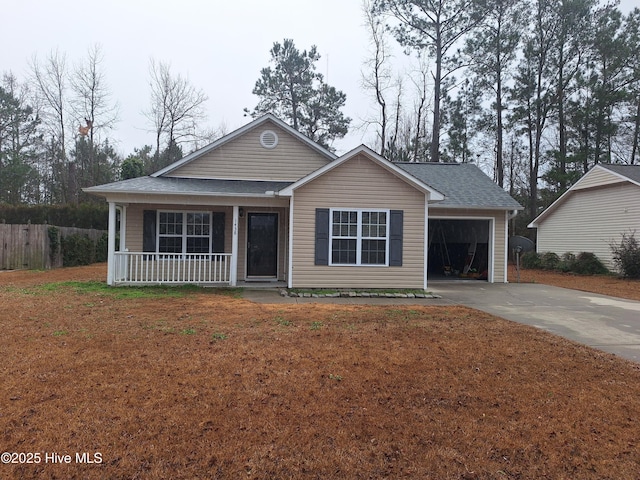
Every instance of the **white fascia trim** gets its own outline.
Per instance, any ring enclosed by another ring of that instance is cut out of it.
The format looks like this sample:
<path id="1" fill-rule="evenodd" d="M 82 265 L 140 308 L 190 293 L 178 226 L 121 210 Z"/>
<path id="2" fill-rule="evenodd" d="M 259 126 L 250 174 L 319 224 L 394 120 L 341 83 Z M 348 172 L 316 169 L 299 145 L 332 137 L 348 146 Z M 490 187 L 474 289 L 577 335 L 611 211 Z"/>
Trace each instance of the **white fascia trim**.
<path id="1" fill-rule="evenodd" d="M 517 208 L 512 207 L 508 207 L 486 206 L 452 206 L 439 204 L 435 204 L 431 206 L 431 207 L 436 214 L 439 209 L 446 210 L 454 210 L 467 211 L 499 211 L 516 212 L 524 210 L 524 207 L 521 206 Z M 441 218 L 447 218 L 446 215 Z"/>
<path id="2" fill-rule="evenodd" d="M 276 198 L 277 196 L 275 192 L 267 194 L 247 193 L 214 193 L 174 192 L 159 192 L 155 191 L 151 192 L 137 190 L 137 191 L 108 191 L 96 192 L 98 191 L 89 192 L 97 195 L 104 196 L 109 201 L 113 198 L 119 198 L 123 196 L 127 197 L 127 201 L 132 201 L 131 196 L 158 196 L 162 197 L 171 196 L 186 196 L 194 198 L 201 198 L 221 197 L 238 198 L 242 197 L 247 198 Z"/>
<path id="3" fill-rule="evenodd" d="M 210 144 L 188 155 L 182 159 L 150 175 L 153 177 L 158 177 L 170 172 L 192 161 L 253 129 L 268 121 L 272 122 L 324 156 L 331 160 L 337 158 L 333 153 L 314 142 L 272 114 L 265 114 L 231 133 L 224 136 Z"/>

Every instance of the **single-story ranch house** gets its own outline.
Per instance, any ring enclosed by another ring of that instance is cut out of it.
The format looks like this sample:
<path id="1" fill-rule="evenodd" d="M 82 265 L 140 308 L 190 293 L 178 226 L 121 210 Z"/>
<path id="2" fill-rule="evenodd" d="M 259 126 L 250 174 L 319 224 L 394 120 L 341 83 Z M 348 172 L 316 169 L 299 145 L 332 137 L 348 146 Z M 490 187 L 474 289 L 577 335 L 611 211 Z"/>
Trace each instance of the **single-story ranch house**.
<path id="1" fill-rule="evenodd" d="M 427 289 L 428 278 L 474 272 L 489 282 L 507 282 L 507 221 L 522 207 L 473 164 L 392 163 L 363 145 L 337 157 L 269 113 L 149 176 L 86 188 L 86 192 L 104 197 L 109 205 L 108 285 L 182 283 L 236 285 L 242 282 L 269 281 L 285 283 L 290 288 L 398 288 Z"/>
<path id="2" fill-rule="evenodd" d="M 597 164 L 551 205 L 529 224 L 529 228 L 537 228 L 537 252 L 553 252 L 560 256 L 567 252 L 575 253 L 588 252 L 594 253 L 608 268 L 614 268 L 612 261 L 611 243 L 620 243 L 623 234 L 640 233 L 640 165 Z"/>

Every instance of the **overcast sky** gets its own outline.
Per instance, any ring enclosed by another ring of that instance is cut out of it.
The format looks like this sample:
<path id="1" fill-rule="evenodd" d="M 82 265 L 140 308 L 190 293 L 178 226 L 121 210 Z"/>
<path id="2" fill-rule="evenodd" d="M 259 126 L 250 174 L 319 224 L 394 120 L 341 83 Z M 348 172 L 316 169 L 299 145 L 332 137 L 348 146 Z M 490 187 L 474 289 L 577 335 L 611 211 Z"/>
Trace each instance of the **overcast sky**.
<path id="1" fill-rule="evenodd" d="M 362 123 L 372 102 L 361 87 L 361 73 L 369 47 L 360 0 L 107 0 L 102 2 L 75 0 L 3 0 L 0 34 L 0 73 L 11 71 L 23 82 L 27 76 L 29 61 L 36 54 L 43 61 L 53 49 L 66 54 L 69 66 L 86 58 L 89 47 L 98 43 L 102 49 L 107 83 L 120 108 L 120 120 L 111 137 L 119 141 L 118 150 L 125 155 L 146 144 L 153 144 L 154 138 L 143 112 L 149 106 L 149 58 L 171 64 L 172 72 L 187 77 L 192 85 L 205 91 L 209 98 L 207 109 L 209 127 L 216 128 L 223 124 L 228 132 L 250 121 L 243 115 L 243 107 L 253 108 L 258 101 L 251 92 L 262 68 L 269 64 L 269 51 L 275 41 L 291 38 L 301 51 L 315 44 L 322 57 L 317 66 L 329 84 L 347 94 L 345 113 L 352 118 L 352 134 L 335 145 L 339 154 L 371 139 L 371 135 L 353 129 Z M 622 0 L 622 8 L 626 13 L 635 4 L 634 0 Z"/>

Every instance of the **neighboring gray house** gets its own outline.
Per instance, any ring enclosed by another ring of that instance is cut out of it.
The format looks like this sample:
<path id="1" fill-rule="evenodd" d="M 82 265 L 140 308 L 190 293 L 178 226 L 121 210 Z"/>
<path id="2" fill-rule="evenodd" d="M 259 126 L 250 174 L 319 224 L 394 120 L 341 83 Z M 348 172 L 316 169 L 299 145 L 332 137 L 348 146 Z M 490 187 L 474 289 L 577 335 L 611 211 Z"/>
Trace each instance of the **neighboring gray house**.
<path id="1" fill-rule="evenodd" d="M 354 288 L 427 288 L 428 279 L 443 275 L 445 267 L 453 274 L 462 270 L 473 246 L 473 270 L 490 282 L 507 282 L 507 231 L 509 218 L 522 207 L 475 166 L 467 164 L 393 164 L 363 145 L 338 158 L 272 115 L 266 115 L 152 175 L 84 189 L 89 193 L 104 197 L 109 204 L 109 284 L 184 283 L 235 285 L 252 281 L 280 281 L 291 287 Z"/>
<path id="2" fill-rule="evenodd" d="M 610 268 L 613 268 L 610 244 L 620 242 L 623 233 L 640 232 L 640 165 L 597 164 L 550 206 L 528 225 L 537 229 L 537 252 L 554 252 L 560 256 L 565 253 L 592 252 Z"/>

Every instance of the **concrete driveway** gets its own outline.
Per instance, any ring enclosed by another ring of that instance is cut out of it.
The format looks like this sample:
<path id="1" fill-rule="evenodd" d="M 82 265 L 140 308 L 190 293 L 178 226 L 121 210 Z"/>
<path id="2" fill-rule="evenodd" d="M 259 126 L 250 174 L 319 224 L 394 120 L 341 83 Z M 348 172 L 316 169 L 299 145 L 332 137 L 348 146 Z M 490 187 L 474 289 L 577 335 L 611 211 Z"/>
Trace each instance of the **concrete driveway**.
<path id="1" fill-rule="evenodd" d="M 396 305 L 465 305 L 516 322 L 537 327 L 572 340 L 619 356 L 640 363 L 640 302 L 632 301 L 545 285 L 524 283 L 492 284 L 474 281 L 434 281 L 429 284 L 429 290 L 442 297 L 438 299 L 343 298 L 301 298 L 281 297 L 276 289 L 246 289 L 243 294 L 246 299 L 260 303 L 318 303 Z"/>
<path id="2" fill-rule="evenodd" d="M 443 298 L 436 300 L 430 300 L 429 304 L 465 305 L 506 319 L 540 328 L 569 339 L 622 357 L 640 363 L 640 302 L 627 300 L 584 292 L 539 284 L 478 284 L 474 282 L 432 282 L 429 289 Z"/>

